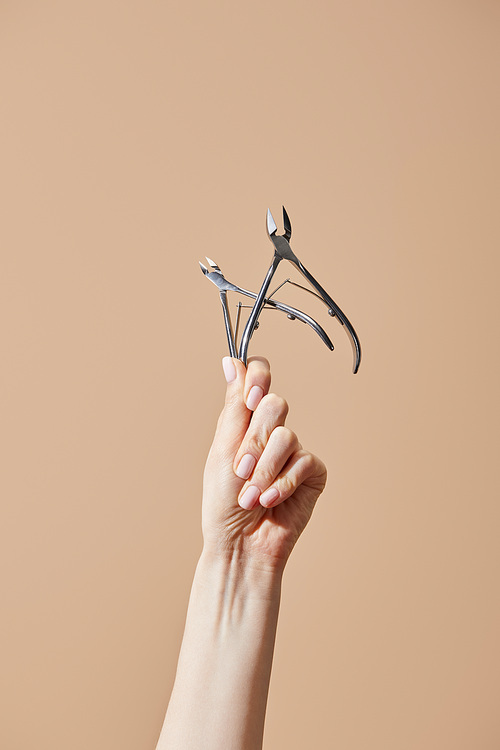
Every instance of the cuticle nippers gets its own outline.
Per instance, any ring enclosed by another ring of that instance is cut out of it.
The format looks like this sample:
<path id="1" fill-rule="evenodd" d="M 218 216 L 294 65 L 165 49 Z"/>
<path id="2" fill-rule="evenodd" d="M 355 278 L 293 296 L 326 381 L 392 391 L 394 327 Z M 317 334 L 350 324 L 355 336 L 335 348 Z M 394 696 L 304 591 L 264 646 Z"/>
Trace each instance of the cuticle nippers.
<path id="1" fill-rule="evenodd" d="M 313 318 L 299 310 L 272 299 L 273 295 L 287 282 L 304 289 L 320 299 L 327 306 L 329 315 L 337 318 L 347 332 L 353 351 L 354 358 L 353 373 L 358 371 L 361 359 L 361 346 L 354 328 L 347 317 L 326 291 L 306 268 L 291 249 L 289 241 L 292 233 L 291 222 L 284 206 L 283 208 L 284 235 L 277 235 L 277 226 L 268 208 L 267 215 L 267 229 L 268 235 L 274 246 L 274 255 L 261 288 L 257 294 L 232 284 L 225 279 L 220 269 L 214 262 L 206 258 L 213 271 L 210 271 L 200 262 L 202 272 L 218 287 L 223 309 L 226 332 L 231 356 L 240 358 L 246 366 L 249 344 L 253 334 L 259 323 L 259 317 L 264 307 L 277 309 L 285 312 L 290 319 L 298 319 L 312 327 L 331 351 L 334 347 L 325 331 Z M 232 327 L 227 302 L 227 291 L 232 291 L 255 300 L 241 337 L 239 348 Z M 281 260 L 287 260 L 293 264 L 306 279 L 313 289 L 308 289 L 287 279 L 270 294 L 267 294 L 272 280 Z"/>

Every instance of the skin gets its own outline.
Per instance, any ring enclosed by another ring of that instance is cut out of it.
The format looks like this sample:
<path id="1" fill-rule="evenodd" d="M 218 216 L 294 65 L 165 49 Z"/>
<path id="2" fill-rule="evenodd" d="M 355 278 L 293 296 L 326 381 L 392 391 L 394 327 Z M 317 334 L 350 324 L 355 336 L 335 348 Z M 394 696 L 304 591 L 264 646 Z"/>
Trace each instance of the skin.
<path id="1" fill-rule="evenodd" d="M 261 357 L 250 358 L 247 368 L 238 360 L 227 357 L 223 361 L 227 384 L 226 398 L 204 471 L 202 522 L 204 545 L 194 578 L 175 682 L 157 750 L 255 750 L 261 749 L 279 607 L 283 572 L 294 545 L 311 517 L 315 504 L 326 483 L 326 468 L 318 458 L 302 448 L 296 435 L 284 425 L 289 407 L 284 399 L 269 392 L 271 378 L 269 362 Z"/>

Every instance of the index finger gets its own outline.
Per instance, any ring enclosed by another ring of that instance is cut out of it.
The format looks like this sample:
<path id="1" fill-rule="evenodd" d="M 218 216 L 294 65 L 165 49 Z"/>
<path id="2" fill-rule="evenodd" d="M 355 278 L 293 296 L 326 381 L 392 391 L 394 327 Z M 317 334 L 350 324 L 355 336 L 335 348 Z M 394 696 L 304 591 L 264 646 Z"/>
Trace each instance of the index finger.
<path id="1" fill-rule="evenodd" d="M 254 411 L 262 399 L 269 391 L 271 380 L 270 363 L 265 357 L 253 356 L 248 359 L 244 390 L 244 400 L 246 405 L 249 410 Z"/>

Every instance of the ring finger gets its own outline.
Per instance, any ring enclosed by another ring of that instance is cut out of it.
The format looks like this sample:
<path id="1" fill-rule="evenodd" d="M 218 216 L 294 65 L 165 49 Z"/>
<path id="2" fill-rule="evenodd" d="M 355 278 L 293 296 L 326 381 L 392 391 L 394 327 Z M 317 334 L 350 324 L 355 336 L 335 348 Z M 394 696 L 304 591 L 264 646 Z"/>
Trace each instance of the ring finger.
<path id="1" fill-rule="evenodd" d="M 238 502 L 241 507 L 247 510 L 254 508 L 258 503 L 261 495 L 275 480 L 289 459 L 300 447 L 298 439 L 294 432 L 283 426 L 278 426 L 273 430 L 249 481 L 245 483 L 240 492 Z"/>

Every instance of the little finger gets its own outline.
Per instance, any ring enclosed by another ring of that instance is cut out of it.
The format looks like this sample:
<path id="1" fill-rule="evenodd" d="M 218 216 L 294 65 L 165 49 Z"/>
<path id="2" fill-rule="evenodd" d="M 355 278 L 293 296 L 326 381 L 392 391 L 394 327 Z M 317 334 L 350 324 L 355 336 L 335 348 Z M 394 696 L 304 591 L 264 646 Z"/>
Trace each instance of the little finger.
<path id="1" fill-rule="evenodd" d="M 260 495 L 259 502 L 265 508 L 275 507 L 289 498 L 303 485 L 309 489 L 314 500 L 319 496 L 325 486 L 327 473 L 326 468 L 322 461 L 314 455 L 300 448 L 290 459 L 284 467 L 282 471 L 269 488 Z"/>

